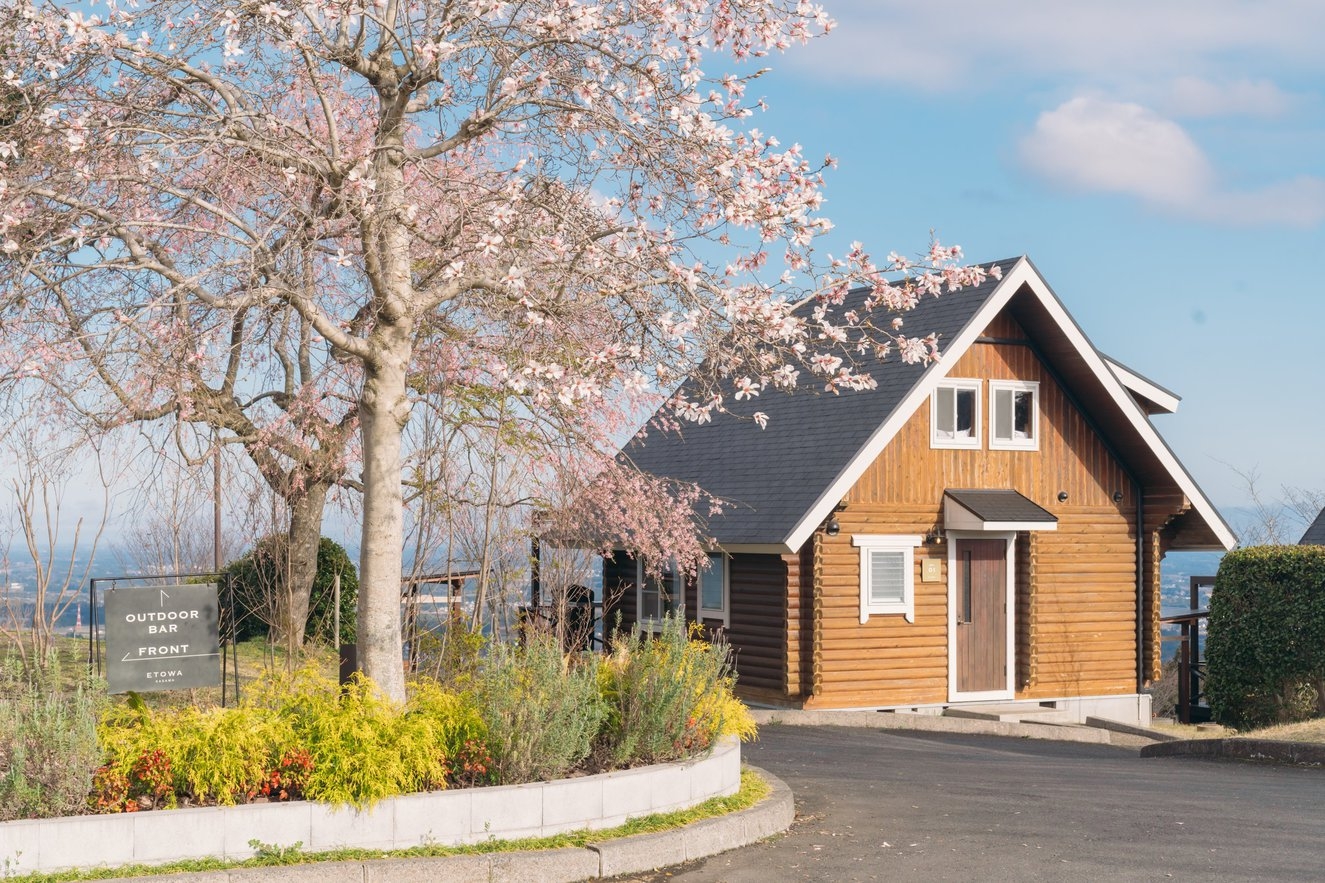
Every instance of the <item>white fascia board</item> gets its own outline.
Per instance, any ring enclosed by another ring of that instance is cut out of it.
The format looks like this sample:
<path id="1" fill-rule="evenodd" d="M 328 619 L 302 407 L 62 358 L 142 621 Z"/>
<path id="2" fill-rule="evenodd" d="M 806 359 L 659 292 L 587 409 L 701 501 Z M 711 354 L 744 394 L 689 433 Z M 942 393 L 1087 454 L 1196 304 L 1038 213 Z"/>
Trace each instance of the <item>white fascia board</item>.
<path id="1" fill-rule="evenodd" d="M 1161 387 L 1107 356 L 1103 356 L 1104 361 L 1119 382 L 1132 393 L 1141 397 L 1154 405 L 1157 410 L 1171 414 L 1176 412 L 1181 401 L 1181 397 Z"/>
<path id="2" fill-rule="evenodd" d="M 1225 550 L 1230 550 L 1238 543 L 1235 535 L 1151 423 L 1128 389 L 1122 384 L 1040 275 L 1032 270 L 1026 282 L 1087 365 L 1164 468 L 1210 527 Z"/>
<path id="3" fill-rule="evenodd" d="M 1004 272 L 1001 281 L 980 309 L 950 343 L 941 352 L 941 357 L 928 368 L 911 390 L 885 419 L 789 533 L 783 544 L 791 550 L 798 550 L 854 485 L 921 405 L 932 394 L 933 390 L 1020 287 L 1031 277 L 1039 278 L 1028 260 L 1023 255 L 1012 267 Z"/>

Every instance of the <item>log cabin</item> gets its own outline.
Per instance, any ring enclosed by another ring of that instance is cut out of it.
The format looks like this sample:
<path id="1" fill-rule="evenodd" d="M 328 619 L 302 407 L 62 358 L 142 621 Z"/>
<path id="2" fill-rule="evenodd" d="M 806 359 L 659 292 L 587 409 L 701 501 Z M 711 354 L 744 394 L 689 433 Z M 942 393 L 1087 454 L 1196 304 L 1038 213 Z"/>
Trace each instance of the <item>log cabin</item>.
<path id="1" fill-rule="evenodd" d="M 764 431 L 726 414 L 676 434 L 651 434 L 628 444 L 623 452 L 648 473 L 696 484 L 727 503 L 705 526 L 713 544 L 708 568 L 692 580 L 648 576 L 641 564 L 622 551 L 603 559 L 607 616 L 648 627 L 670 610 L 721 632 L 734 650 L 738 694 L 754 705 L 808 709 L 888 709 L 932 713 L 971 703 L 1030 703 L 1081 720 L 1090 715 L 1148 724 L 1151 704 L 1143 688 L 1160 674 L 1160 561 L 1171 550 L 1227 550 L 1237 542 L 1231 530 L 1157 432 L 1150 417 L 1175 411 L 1179 397 L 1098 352 L 1028 258 L 996 262 L 1003 274 L 973 288 L 924 300 L 904 317 L 908 333 L 938 333 L 943 356 L 925 366 L 892 357 L 867 364 L 877 387 L 833 395 L 808 379 L 792 394 L 765 393 L 756 402 L 770 418 Z"/>

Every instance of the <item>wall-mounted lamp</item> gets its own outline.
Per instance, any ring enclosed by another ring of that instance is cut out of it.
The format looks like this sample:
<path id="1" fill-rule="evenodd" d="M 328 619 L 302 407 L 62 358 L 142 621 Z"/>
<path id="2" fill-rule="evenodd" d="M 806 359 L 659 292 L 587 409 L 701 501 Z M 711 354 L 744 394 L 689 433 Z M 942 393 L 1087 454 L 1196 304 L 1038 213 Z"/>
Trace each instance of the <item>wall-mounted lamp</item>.
<path id="1" fill-rule="evenodd" d="M 1120 504 L 1124 498 L 1124 494 L 1120 491 L 1115 491 L 1112 496 L 1112 499 L 1115 504 Z"/>
<path id="2" fill-rule="evenodd" d="M 934 546 L 941 545 L 945 542 L 945 536 L 937 528 L 933 528 L 924 536 L 924 545 Z"/>
<path id="3" fill-rule="evenodd" d="M 1069 496 L 1066 491 L 1060 491 L 1057 495 L 1057 499 L 1059 503 L 1064 503 L 1068 500 Z"/>
<path id="4" fill-rule="evenodd" d="M 830 518 L 825 528 L 825 531 L 828 536 L 834 537 L 840 534 L 840 525 L 835 515 Z"/>

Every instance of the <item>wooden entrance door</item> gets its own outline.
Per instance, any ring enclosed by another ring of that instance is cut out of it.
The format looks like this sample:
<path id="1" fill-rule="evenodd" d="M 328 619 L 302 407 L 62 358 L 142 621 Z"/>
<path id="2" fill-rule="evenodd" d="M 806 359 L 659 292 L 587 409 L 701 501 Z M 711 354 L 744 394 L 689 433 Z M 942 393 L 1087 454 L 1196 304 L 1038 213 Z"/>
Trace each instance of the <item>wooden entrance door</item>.
<path id="1" fill-rule="evenodd" d="M 1006 565 L 1007 543 L 1004 539 L 957 539 L 955 543 L 956 573 L 955 614 L 956 690 L 961 693 L 1007 691 L 1007 574 Z"/>

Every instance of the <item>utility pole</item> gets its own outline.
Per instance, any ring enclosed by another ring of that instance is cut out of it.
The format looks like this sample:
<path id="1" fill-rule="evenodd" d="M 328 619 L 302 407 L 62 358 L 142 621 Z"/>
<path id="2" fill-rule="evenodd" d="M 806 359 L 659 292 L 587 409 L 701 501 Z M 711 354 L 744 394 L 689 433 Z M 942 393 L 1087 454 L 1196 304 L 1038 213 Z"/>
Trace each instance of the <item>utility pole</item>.
<path id="1" fill-rule="evenodd" d="M 222 473 L 221 448 L 218 439 L 215 445 L 214 462 L 213 511 L 214 519 L 214 570 L 219 573 L 222 568 Z"/>

